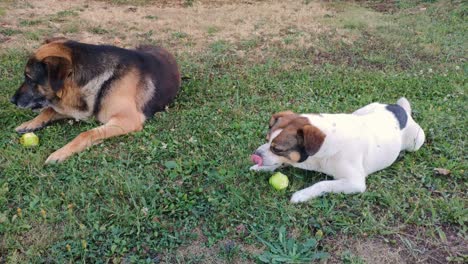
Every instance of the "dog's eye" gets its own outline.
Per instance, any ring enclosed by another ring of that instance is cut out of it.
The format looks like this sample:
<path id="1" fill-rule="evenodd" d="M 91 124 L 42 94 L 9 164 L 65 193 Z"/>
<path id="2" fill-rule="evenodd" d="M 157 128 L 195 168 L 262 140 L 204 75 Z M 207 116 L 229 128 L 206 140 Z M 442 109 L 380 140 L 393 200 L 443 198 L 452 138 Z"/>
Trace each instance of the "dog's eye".
<path id="1" fill-rule="evenodd" d="M 29 76 L 25 75 L 25 82 L 28 84 L 34 84 L 34 82 Z"/>
<path id="2" fill-rule="evenodd" d="M 279 148 L 275 146 L 271 146 L 271 151 L 277 153 L 285 151 L 281 149 L 279 149 Z"/>

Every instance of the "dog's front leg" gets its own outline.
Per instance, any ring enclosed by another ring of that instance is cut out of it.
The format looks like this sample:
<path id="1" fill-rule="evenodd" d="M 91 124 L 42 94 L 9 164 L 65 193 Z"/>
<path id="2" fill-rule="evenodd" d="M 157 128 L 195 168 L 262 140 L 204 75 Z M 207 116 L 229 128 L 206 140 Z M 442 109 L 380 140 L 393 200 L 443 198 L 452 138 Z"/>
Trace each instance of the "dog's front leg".
<path id="1" fill-rule="evenodd" d="M 49 123 L 53 121 L 65 118 L 67 117 L 63 115 L 58 113 L 53 109 L 49 107 L 40 112 L 40 114 L 33 119 L 27 122 L 25 122 L 16 128 L 15 131 L 19 133 L 24 133 L 34 131 L 42 128 L 48 124 Z"/>
<path id="2" fill-rule="evenodd" d="M 270 171 L 270 172 L 275 170 L 280 167 L 281 167 L 281 164 L 277 165 L 265 166 L 254 165 L 250 167 L 250 170 L 253 171 Z"/>
<path id="3" fill-rule="evenodd" d="M 136 114 L 135 115 L 117 116 L 113 117 L 104 125 L 82 133 L 66 145 L 53 153 L 47 158 L 46 163 L 61 162 L 73 154 L 80 152 L 89 147 L 100 142 L 104 139 L 137 131 L 140 131 L 143 127 L 144 118 Z"/>
<path id="4" fill-rule="evenodd" d="M 310 187 L 301 190 L 294 193 L 290 201 L 293 203 L 305 202 L 313 198 L 318 197 L 327 193 L 361 193 L 365 191 L 366 187 L 365 181 L 366 175 L 358 170 L 360 169 L 355 169 L 349 166 L 337 166 L 342 168 L 337 170 L 337 180 L 332 180 L 322 181 L 315 184 Z"/>

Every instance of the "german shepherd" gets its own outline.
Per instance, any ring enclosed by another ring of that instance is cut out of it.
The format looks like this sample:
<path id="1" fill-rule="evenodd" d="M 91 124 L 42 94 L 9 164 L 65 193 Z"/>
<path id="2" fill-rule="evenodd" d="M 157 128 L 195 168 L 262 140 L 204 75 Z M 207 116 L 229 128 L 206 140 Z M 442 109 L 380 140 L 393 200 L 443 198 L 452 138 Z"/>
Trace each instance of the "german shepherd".
<path id="1" fill-rule="evenodd" d="M 80 134 L 73 140 L 47 157 L 46 163 L 61 162 L 73 154 L 82 151 L 88 147 L 107 138 L 142 130 L 145 120 L 153 116 L 155 112 L 164 110 L 175 98 L 181 85 L 180 73 L 175 58 L 167 51 L 159 47 L 151 46 L 141 46 L 133 50 L 125 49 L 113 46 L 87 44 L 60 38 L 48 39 L 28 60 L 24 74 L 24 81 L 10 101 L 21 108 L 42 109 L 38 116 L 16 128 L 16 132 L 23 133 L 38 130 L 53 121 L 66 118 L 73 118 L 77 120 L 82 120 L 93 117 L 100 121 L 103 125 Z"/>

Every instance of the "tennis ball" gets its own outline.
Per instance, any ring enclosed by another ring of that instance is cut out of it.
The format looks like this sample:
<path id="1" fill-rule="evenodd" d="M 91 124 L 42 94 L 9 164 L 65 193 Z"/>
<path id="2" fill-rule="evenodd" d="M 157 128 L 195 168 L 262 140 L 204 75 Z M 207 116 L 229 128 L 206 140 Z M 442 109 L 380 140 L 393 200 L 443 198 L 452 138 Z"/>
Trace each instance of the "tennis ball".
<path id="1" fill-rule="evenodd" d="M 36 146 L 39 144 L 39 140 L 38 136 L 31 132 L 32 133 L 27 133 L 23 134 L 21 138 L 20 139 L 20 143 L 25 147 L 31 147 Z"/>
<path id="2" fill-rule="evenodd" d="M 277 190 L 282 190 L 288 187 L 289 181 L 287 176 L 279 172 L 277 172 L 270 177 L 269 182 L 271 186 Z"/>

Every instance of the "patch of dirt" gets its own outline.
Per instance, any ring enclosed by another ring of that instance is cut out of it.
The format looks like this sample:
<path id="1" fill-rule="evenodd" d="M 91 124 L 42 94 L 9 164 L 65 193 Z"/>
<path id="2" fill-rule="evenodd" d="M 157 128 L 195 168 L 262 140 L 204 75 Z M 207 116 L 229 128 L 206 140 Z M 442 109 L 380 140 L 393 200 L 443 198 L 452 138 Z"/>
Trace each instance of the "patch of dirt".
<path id="1" fill-rule="evenodd" d="M 236 264 L 251 263 L 255 263 L 255 261 L 239 257 L 239 253 L 244 253 L 250 256 L 254 256 L 262 253 L 264 251 L 251 245 L 247 245 L 235 240 L 223 240 L 218 242 L 214 245 L 209 247 L 206 244 L 208 240 L 200 228 L 196 228 L 193 232 L 197 235 L 197 239 L 190 242 L 190 245 L 179 247 L 175 252 L 168 255 L 163 255 L 161 259 L 161 263 L 215 263 L 224 264 L 231 263 Z M 223 256 L 223 253 L 229 250 L 233 250 L 235 252 L 232 259 Z"/>
<path id="2" fill-rule="evenodd" d="M 16 242 L 20 245 L 19 250 L 12 252 L 8 252 L 7 246 L 5 242 L 0 242 L 0 253 L 4 252 L 8 253 L 6 257 L 10 259 L 16 260 L 20 263 L 29 258 L 26 255 L 31 248 L 35 248 L 34 252 L 39 252 L 42 250 L 46 250 L 47 246 L 51 244 L 58 239 L 63 232 L 63 225 L 47 225 L 39 222 L 34 223 L 28 231 L 23 232 L 21 236 L 17 236 L 17 240 Z M 1 256 L 0 257 L 0 263 L 3 263 Z"/>
<path id="3" fill-rule="evenodd" d="M 424 227 L 412 226 L 407 228 L 398 234 L 393 236 L 394 240 L 398 241 L 401 247 L 405 247 L 404 257 L 414 262 L 425 263 L 447 263 L 447 259 L 449 259 L 455 263 L 463 263 L 462 259 L 465 258 L 468 254 L 467 239 L 455 226 L 442 226 L 438 228 L 439 231 L 435 234 L 428 234 Z"/>
<path id="4" fill-rule="evenodd" d="M 328 259 L 329 263 L 342 263 L 341 257 L 347 252 L 358 257 L 367 263 L 380 264 L 409 263 L 401 256 L 402 248 L 394 247 L 384 242 L 383 240 L 375 238 L 364 238 L 366 239 L 349 237 L 343 235 L 343 236 L 334 237 L 333 239 L 326 239 L 324 244 L 333 245 L 333 248 L 329 252 L 332 256 Z"/>
<path id="5" fill-rule="evenodd" d="M 362 0 L 358 0 L 357 2 L 376 11 L 384 13 L 393 13 L 398 9 L 397 6 L 397 1 L 395 0 L 386 0 L 376 1 Z"/>
<path id="6" fill-rule="evenodd" d="M 394 235 L 366 238 L 358 238 L 341 235 L 324 240 L 326 245 L 332 245 L 330 252 L 331 254 L 330 263 L 342 263 L 341 257 L 347 252 L 369 263 L 381 264 L 402 263 L 445 263 L 449 260 L 455 263 L 462 263 L 464 258 L 468 255 L 468 249 L 466 246 L 466 238 L 455 228 L 451 226 L 440 227 L 441 232 L 438 234 L 427 234 L 427 231 L 422 227 L 413 226 L 408 227 Z"/>
<path id="7" fill-rule="evenodd" d="M 185 1 L 156 1 L 144 6 L 121 4 L 117 5 L 102 1 L 75 1 L 29 0 L 8 5 L 6 13 L 0 20 L 0 27 L 7 26 L 11 28 L 31 32 L 27 34 L 19 34 L 11 36 L 9 41 L 1 43 L 2 48 L 25 48 L 30 50 L 38 46 L 45 36 L 61 36 L 89 43 L 104 43 L 127 47 L 133 47 L 141 43 L 153 43 L 168 47 L 174 52 L 185 52 L 193 54 L 209 48 L 211 44 L 220 41 L 231 43 L 260 40 L 261 48 L 267 48 L 274 43 L 281 43 L 285 46 L 292 46 L 285 37 L 292 38 L 297 45 L 311 45 L 318 34 L 326 29 L 318 20 L 329 12 L 321 4 L 316 2 L 305 4 L 301 1 L 286 0 L 282 1 L 249 1 L 245 0 L 237 1 L 219 0 L 195 1 L 191 7 L 184 6 Z"/>

